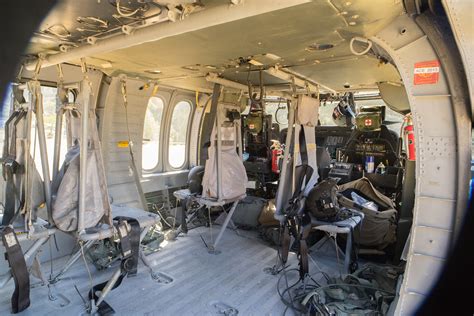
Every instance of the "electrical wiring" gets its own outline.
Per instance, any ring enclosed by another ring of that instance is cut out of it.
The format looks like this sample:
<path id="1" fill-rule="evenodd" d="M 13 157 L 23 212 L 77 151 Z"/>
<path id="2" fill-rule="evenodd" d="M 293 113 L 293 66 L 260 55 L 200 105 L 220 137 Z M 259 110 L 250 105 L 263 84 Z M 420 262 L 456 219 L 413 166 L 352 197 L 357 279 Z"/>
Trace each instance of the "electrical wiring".
<path id="1" fill-rule="evenodd" d="M 291 285 L 289 284 L 288 277 L 289 272 L 293 272 L 299 273 L 299 269 L 296 268 L 288 269 L 287 270 L 285 266 L 282 271 L 284 272 L 280 277 L 277 282 L 277 291 L 279 295 L 281 300 L 286 306 L 286 310 L 291 309 L 295 312 L 302 313 L 306 313 L 307 311 L 305 307 L 301 303 L 304 298 L 310 293 L 322 286 L 312 277 L 318 274 L 322 274 L 325 278 L 329 279 L 329 276 L 322 271 L 319 271 L 311 275 L 307 275 L 304 280 L 299 279 Z M 284 277 L 285 279 L 286 288 L 282 291 L 281 283 Z"/>
<path id="2" fill-rule="evenodd" d="M 166 219 L 160 211 L 164 208 L 164 204 L 160 209 L 158 209 L 156 204 L 152 204 L 152 207 L 154 211 L 156 211 L 165 224 L 171 228 L 174 225 L 172 225 L 166 221 Z"/>
<path id="3" fill-rule="evenodd" d="M 120 4 L 120 0 L 116 0 L 116 9 L 120 16 L 125 17 L 130 17 L 136 14 L 140 11 L 140 8 L 137 9 L 129 13 L 126 13 L 122 12 Z"/>
<path id="4" fill-rule="evenodd" d="M 344 278 L 341 282 L 336 279 L 332 278 L 319 267 L 311 256 L 309 257 L 319 271 L 311 275 L 307 274 L 303 279 L 299 278 L 299 269 L 284 267 L 277 273 L 283 272 L 277 282 L 277 292 L 282 302 L 285 306 L 284 315 L 290 310 L 297 314 L 308 315 L 333 315 L 334 311 L 347 313 L 344 308 L 339 306 L 337 301 L 328 300 L 328 295 L 325 291 L 331 289 L 342 289 L 349 294 L 358 289 L 366 294 L 360 298 L 373 303 L 373 292 L 381 296 L 383 300 L 393 300 L 395 295 L 395 291 L 384 289 L 369 285 L 359 284 L 354 284 L 351 280 L 357 280 L 357 276 L 365 270 L 371 267 L 364 267 L 358 270 L 356 274 L 346 276 L 348 277 L 353 276 L 353 279 Z M 323 285 L 316 281 L 314 276 L 319 274 L 323 276 L 327 284 Z M 280 247 L 277 248 L 277 260 L 281 261 Z M 378 310 L 378 306 L 373 305 L 374 312 Z M 366 291 L 370 291 L 368 295 Z M 347 290 L 350 288 L 354 290 Z"/>

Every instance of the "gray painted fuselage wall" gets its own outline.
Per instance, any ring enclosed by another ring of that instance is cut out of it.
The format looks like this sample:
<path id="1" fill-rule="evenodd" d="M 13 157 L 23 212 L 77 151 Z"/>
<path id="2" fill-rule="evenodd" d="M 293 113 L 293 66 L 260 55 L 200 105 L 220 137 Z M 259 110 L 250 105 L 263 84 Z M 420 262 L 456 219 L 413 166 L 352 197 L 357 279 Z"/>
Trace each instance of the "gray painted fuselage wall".
<path id="1" fill-rule="evenodd" d="M 470 164 L 460 165 L 470 154 L 470 141 L 466 142 L 464 136 L 460 134 L 470 131 L 470 121 L 467 117 L 456 115 L 445 72 L 441 66 L 438 82 L 434 84 L 414 85 L 414 65 L 418 62 L 439 60 L 428 38 L 412 19 L 405 15 L 399 18 L 371 39 L 387 51 L 394 60 L 406 88 L 414 120 L 417 158 L 416 165 L 416 181 L 414 215 L 407 265 L 396 313 L 402 315 L 411 315 L 427 295 L 438 278 L 440 272 L 449 254 L 455 235 L 456 221 L 463 217 L 458 210 L 458 203 L 466 204 L 466 200 L 458 200 L 458 191 L 468 189 L 468 181 L 463 188 L 459 183 L 463 172 L 468 173 Z M 462 139 L 466 143 L 459 143 Z"/>

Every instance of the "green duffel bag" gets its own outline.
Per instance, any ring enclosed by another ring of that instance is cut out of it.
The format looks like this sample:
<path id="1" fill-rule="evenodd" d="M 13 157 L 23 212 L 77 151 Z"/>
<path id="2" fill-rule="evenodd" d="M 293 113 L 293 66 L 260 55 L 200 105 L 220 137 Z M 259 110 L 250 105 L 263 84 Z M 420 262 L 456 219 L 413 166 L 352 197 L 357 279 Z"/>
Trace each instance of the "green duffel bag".
<path id="1" fill-rule="evenodd" d="M 354 189 L 361 192 L 372 201 L 379 205 L 379 210 L 377 211 L 358 205 L 352 200 L 339 194 L 338 200 L 339 204 L 348 208 L 352 208 L 363 212 L 365 217 L 360 226 L 354 230 L 354 237 L 356 242 L 363 246 L 383 249 L 396 241 L 397 213 L 395 206 L 392 200 L 384 195 L 374 188 L 370 181 L 366 178 L 362 178 L 339 186 L 339 193 L 349 189 Z"/>
<path id="2" fill-rule="evenodd" d="M 233 215 L 232 220 L 234 224 L 240 227 L 249 228 L 257 228 L 259 225 L 259 218 L 262 211 L 267 204 L 267 200 L 262 198 L 251 196 L 247 196 L 239 202 Z"/>
<path id="3" fill-rule="evenodd" d="M 263 226 L 279 226 L 280 222 L 276 220 L 274 216 L 276 211 L 275 203 L 275 199 L 270 199 L 267 203 L 260 214 L 259 218 L 258 219 L 259 224 Z"/>

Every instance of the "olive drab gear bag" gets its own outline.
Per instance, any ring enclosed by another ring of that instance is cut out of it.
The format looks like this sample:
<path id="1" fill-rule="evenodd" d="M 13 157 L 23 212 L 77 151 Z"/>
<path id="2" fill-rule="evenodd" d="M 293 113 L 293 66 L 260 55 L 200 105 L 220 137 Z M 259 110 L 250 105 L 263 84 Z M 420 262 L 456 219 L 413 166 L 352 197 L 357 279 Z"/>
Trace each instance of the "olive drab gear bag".
<path id="1" fill-rule="evenodd" d="M 370 181 L 366 178 L 362 178 L 339 186 L 339 190 L 341 194 L 338 199 L 339 205 L 352 209 L 356 209 L 365 215 L 361 228 L 354 231 L 355 241 L 363 246 L 371 247 L 375 247 L 379 249 L 383 249 L 396 241 L 397 213 L 394 203 L 391 199 L 385 196 L 373 187 Z M 345 190 L 356 190 L 378 205 L 378 211 L 356 204 L 357 203 L 345 196 Z"/>

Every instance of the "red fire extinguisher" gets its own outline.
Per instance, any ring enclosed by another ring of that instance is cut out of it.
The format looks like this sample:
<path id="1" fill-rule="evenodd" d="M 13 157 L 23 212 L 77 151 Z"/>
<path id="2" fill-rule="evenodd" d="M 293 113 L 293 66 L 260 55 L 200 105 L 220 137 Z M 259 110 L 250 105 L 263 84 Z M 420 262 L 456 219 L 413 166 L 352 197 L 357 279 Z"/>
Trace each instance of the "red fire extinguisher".
<path id="1" fill-rule="evenodd" d="M 410 112 L 410 114 L 406 115 L 404 119 L 404 123 L 405 125 L 403 129 L 405 143 L 406 145 L 407 159 L 410 161 L 416 161 L 415 140 L 414 129 L 412 117 Z"/>
<path id="2" fill-rule="evenodd" d="M 278 141 L 274 141 L 273 145 L 271 147 L 271 168 L 273 173 L 279 173 L 279 161 L 282 154 L 282 152 L 280 144 Z"/>

